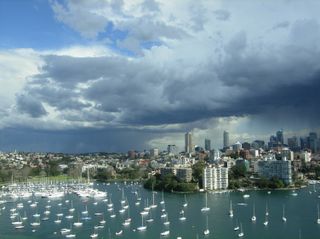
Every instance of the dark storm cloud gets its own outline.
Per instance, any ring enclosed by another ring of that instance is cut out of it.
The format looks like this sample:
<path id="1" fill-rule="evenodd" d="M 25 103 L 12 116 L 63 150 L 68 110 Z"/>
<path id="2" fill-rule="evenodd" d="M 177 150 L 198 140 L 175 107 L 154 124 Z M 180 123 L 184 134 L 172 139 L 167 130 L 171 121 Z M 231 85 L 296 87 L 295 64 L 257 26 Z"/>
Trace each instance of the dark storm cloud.
<path id="1" fill-rule="evenodd" d="M 66 56 L 62 56 L 50 55 L 44 57 L 46 63 L 44 67 L 42 68 L 43 74 L 38 76 L 38 78 L 46 79 L 47 78 L 53 78 L 56 83 L 62 84 L 66 86 L 74 87 L 75 84 L 91 80 L 95 80 L 104 75 L 111 77 L 118 76 L 119 72 L 124 68 L 126 68 L 127 62 L 126 58 L 116 57 L 81 57 L 81 58 Z"/>
<path id="2" fill-rule="evenodd" d="M 272 28 L 274 30 L 288 28 L 290 26 L 290 22 L 288 21 L 283 21 L 281 22 L 280 22 L 274 25 Z"/>
<path id="3" fill-rule="evenodd" d="M 34 118 L 38 118 L 46 115 L 47 113 L 42 104 L 39 100 L 29 95 L 18 95 L 16 98 L 16 104 L 17 110 L 18 112 L 27 114 L 32 117 Z"/>
<path id="4" fill-rule="evenodd" d="M 30 82 L 26 89 L 29 94 L 41 101 L 49 104 L 54 107 L 58 110 L 75 109 L 80 110 L 90 106 L 92 104 L 80 102 L 79 99 L 80 95 L 70 88 L 64 88 L 60 86 L 57 82 L 53 82 L 49 80 L 48 81 L 44 78 L 42 83 L 37 80 Z"/>
<path id="5" fill-rule="evenodd" d="M 20 151 L 47 152 L 85 153 L 86 152 L 126 152 L 131 149 L 135 149 L 144 150 L 146 146 L 144 142 L 148 141 L 154 137 L 161 135 L 161 133 L 148 132 L 136 130 L 124 129 L 102 129 L 104 130 L 87 129 L 67 130 L 61 131 L 39 130 L 24 128 L 8 128 L 0 130 L 0 143 L 2 151 L 13 151 L 17 149 Z"/>
<path id="6" fill-rule="evenodd" d="M 217 21 L 218 20 L 224 21 L 229 20 L 230 16 L 231 15 L 229 11 L 221 9 L 213 11 L 213 13 L 216 17 Z"/>

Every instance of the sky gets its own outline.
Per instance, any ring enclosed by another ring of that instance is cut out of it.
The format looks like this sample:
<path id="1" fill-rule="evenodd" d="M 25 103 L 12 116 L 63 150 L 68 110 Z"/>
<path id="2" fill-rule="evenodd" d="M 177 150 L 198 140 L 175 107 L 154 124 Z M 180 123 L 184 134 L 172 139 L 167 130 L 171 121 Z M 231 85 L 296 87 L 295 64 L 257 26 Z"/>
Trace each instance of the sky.
<path id="1" fill-rule="evenodd" d="M 315 0 L 214 0 L 89 0 L 1 0 L 0 8 L 0 151 L 37 151 L 77 153 L 102 151 L 109 152 L 122 152 L 155 148 L 166 149 L 167 144 L 175 144 L 183 151 L 185 131 L 192 131 L 194 144 L 203 146 L 205 138 L 211 139 L 213 148 L 221 148 L 223 131 L 230 131 L 230 143 L 252 141 L 256 139 L 266 140 L 278 130 L 283 129 L 285 138 L 293 136 L 305 136 L 311 131 L 319 132 L 320 72 L 320 2 Z"/>

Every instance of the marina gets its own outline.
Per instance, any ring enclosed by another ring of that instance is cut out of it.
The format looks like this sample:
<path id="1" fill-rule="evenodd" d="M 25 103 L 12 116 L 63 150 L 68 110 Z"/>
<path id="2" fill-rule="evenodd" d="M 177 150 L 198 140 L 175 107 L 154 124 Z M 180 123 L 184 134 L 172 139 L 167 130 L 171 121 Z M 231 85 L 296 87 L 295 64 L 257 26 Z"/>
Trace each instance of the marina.
<path id="1" fill-rule="evenodd" d="M 1 190 L 0 220 L 0 238 L 8 239 L 37 238 L 177 238 L 189 239 L 198 238 L 300 238 L 318 238 L 320 234 L 319 215 L 319 200 L 320 190 L 318 184 L 294 191 L 290 190 L 260 191 L 240 191 L 217 193 L 176 194 L 151 191 L 145 190 L 140 183 L 96 183 L 92 184 L 74 183 L 39 184 L 30 184 L 12 185 Z"/>

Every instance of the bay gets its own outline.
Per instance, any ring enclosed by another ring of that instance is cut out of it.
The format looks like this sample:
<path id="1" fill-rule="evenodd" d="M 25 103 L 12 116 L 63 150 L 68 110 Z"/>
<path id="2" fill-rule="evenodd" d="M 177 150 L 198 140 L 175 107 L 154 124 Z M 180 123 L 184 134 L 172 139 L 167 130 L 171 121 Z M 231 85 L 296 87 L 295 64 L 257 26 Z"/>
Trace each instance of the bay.
<path id="1" fill-rule="evenodd" d="M 205 205 L 206 193 L 185 194 L 164 193 L 165 204 L 160 204 L 162 193 L 158 192 L 154 193 L 154 200 L 157 207 L 149 209 L 149 215 L 143 217 L 143 222 L 147 227 L 145 231 L 140 231 L 136 229 L 142 225 L 140 212 L 153 200 L 152 192 L 144 189 L 141 184 L 122 183 L 104 184 L 94 184 L 94 188 L 108 192 L 108 198 L 112 199 L 115 218 L 109 217 L 112 213 L 108 210 L 108 202 L 91 198 L 84 199 L 74 194 L 66 194 L 63 198 L 55 200 L 38 197 L 23 199 L 0 205 L 6 209 L 1 210 L 0 221 L 0 239 L 59 238 L 66 238 L 60 232 L 61 228 L 70 228 L 77 238 L 90 238 L 91 233 L 96 232 L 101 238 L 121 238 L 125 239 L 172 238 L 180 237 L 184 239 L 205 238 L 238 238 L 239 231 L 234 231 L 234 227 L 241 224 L 243 229 L 244 238 L 278 239 L 289 238 L 320 238 L 320 225 L 316 223 L 317 219 L 317 205 L 319 201 L 320 189 L 318 185 L 304 188 L 296 191 L 288 190 L 277 190 L 269 192 L 262 190 L 256 191 L 213 193 L 207 193 L 207 203 L 210 210 L 206 212 L 200 211 Z M 28 218 L 23 229 L 15 229 L 10 220 L 10 209 L 16 208 L 18 203 L 23 203 L 24 207 L 18 210 L 22 217 L 25 213 Z M 44 217 L 44 212 L 47 205 L 51 206 L 47 221 L 42 221 L 39 227 L 34 228 L 29 224 L 35 220 L 32 215 L 37 212 L 41 215 L 40 219 Z M 73 219 L 66 219 L 65 216 L 69 214 L 71 200 L 75 209 Z M 129 206 L 123 213 L 118 212 L 122 207 L 121 201 L 124 197 L 127 201 Z M 56 213 L 64 213 L 61 224 L 53 223 L 57 218 Z M 128 227 L 121 225 L 129 215 L 133 219 Z M 104 228 L 94 229 L 99 224 L 103 217 L 106 222 Z M 267 204 L 269 214 L 267 227 L 263 224 L 266 219 L 265 213 Z M 232 202 L 234 217 L 229 216 L 230 199 Z M 38 201 L 38 206 L 33 209 L 28 201 Z M 209 235 L 204 235 L 207 216 L 208 222 Z M 79 221 L 83 222 L 82 227 L 74 227 L 73 222 Z M 167 218 L 161 217 L 164 206 L 167 213 Z M 255 210 L 256 222 L 252 222 L 253 206 Z M 283 223 L 283 206 L 285 210 L 287 221 Z M 171 231 L 167 237 L 159 235 L 165 231 Z M 187 220 L 180 220 L 182 209 Z M 85 218 L 82 213 L 87 207 L 88 214 Z M 154 221 L 148 223 L 150 212 Z M 141 198 L 140 205 L 136 205 L 137 198 Z M 170 221 L 170 225 L 163 225 L 166 220 Z M 186 198 L 188 205 L 183 207 Z M 103 213 L 96 217 L 95 213 Z M 251 195 L 245 198 L 245 194 Z"/>

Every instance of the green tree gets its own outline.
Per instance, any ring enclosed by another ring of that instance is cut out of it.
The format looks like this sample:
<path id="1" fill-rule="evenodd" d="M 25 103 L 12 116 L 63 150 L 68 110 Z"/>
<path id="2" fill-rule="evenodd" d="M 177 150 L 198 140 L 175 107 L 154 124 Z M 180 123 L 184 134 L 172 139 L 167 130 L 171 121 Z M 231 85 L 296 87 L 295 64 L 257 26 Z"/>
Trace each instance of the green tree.
<path id="1" fill-rule="evenodd" d="M 247 172 L 245 165 L 241 164 L 242 165 L 236 165 L 231 168 L 230 173 L 230 178 L 233 179 L 237 179 L 242 178 L 246 176 L 246 170 Z"/>
<path id="2" fill-rule="evenodd" d="M 316 166 L 315 168 L 315 172 L 316 178 L 319 178 L 320 176 L 320 166 Z"/>
<path id="3" fill-rule="evenodd" d="M 192 166 L 192 174 L 195 182 L 199 182 L 200 189 L 202 186 L 202 178 L 204 169 L 206 166 L 206 164 L 204 160 L 200 160 Z"/>
<path id="4" fill-rule="evenodd" d="M 285 183 L 284 185 L 283 181 L 276 177 L 272 177 L 270 180 L 270 182 L 269 187 L 272 188 L 283 188 L 285 187 Z"/>

